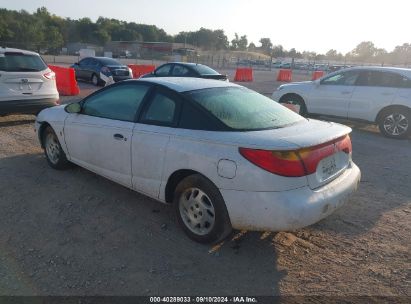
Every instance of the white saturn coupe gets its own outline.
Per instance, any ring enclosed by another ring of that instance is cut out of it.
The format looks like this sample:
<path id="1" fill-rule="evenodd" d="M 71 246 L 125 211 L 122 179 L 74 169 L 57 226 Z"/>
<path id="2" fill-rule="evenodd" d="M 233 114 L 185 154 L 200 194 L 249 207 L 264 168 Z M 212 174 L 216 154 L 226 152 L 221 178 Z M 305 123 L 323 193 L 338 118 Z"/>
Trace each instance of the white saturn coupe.
<path id="1" fill-rule="evenodd" d="M 292 230 L 312 224 L 329 215 L 346 202 L 350 194 L 357 189 L 360 178 L 360 169 L 352 162 L 351 129 L 343 125 L 304 118 L 270 99 L 253 91 L 235 84 L 214 80 L 190 78 L 143 78 L 114 84 L 95 92 L 80 102 L 45 109 L 36 117 L 36 129 L 48 163 L 55 169 L 64 169 L 71 162 L 157 200 L 174 206 L 179 223 L 188 236 L 199 242 L 214 242 L 227 236 L 232 229 L 263 230 L 275 231 Z"/>
<path id="2" fill-rule="evenodd" d="M 313 114 L 341 117 L 346 119 L 361 120 L 377 124 L 382 134 L 392 138 L 405 138 L 411 135 L 411 69 L 380 67 L 354 67 L 329 74 L 315 81 L 299 82 L 281 85 L 273 94 L 272 98 L 294 109 L 302 115 Z"/>

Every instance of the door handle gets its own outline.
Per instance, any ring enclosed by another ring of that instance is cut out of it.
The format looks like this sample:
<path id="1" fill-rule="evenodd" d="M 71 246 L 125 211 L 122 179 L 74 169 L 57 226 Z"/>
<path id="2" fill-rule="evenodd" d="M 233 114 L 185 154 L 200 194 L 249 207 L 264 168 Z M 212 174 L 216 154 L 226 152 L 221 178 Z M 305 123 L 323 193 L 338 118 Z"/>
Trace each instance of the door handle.
<path id="1" fill-rule="evenodd" d="M 126 141 L 128 139 L 126 138 L 121 134 L 117 134 L 119 133 L 113 135 L 114 139 L 118 140 L 122 140 Z"/>
<path id="2" fill-rule="evenodd" d="M 389 92 L 382 92 L 384 93 L 380 93 L 385 96 L 393 95 L 393 93 Z"/>
<path id="3" fill-rule="evenodd" d="M 342 91 L 341 94 L 346 95 L 350 94 L 352 92 L 350 91 Z"/>

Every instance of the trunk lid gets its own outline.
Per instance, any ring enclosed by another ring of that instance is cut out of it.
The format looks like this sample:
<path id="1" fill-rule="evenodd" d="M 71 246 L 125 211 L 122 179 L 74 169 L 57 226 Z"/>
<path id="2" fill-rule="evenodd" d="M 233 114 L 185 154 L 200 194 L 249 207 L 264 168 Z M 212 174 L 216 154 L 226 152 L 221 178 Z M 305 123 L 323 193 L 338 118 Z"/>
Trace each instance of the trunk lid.
<path id="1" fill-rule="evenodd" d="M 113 75 L 116 76 L 129 76 L 129 68 L 126 66 L 107 66 L 110 70 Z"/>
<path id="2" fill-rule="evenodd" d="M 304 165 L 311 173 L 306 175 L 308 184 L 311 189 L 315 189 L 329 183 L 343 173 L 351 164 L 351 142 L 348 136 L 348 142 L 346 136 L 352 131 L 349 127 L 335 123 L 315 120 L 310 119 L 304 122 L 278 129 L 261 131 L 249 132 L 250 136 L 247 147 L 258 149 L 277 151 L 298 151 L 301 159 Z M 281 147 L 278 145 L 279 141 L 289 143 Z"/>
<path id="3" fill-rule="evenodd" d="M 2 72 L 2 78 L 1 80 L 6 87 L 11 91 L 18 94 L 30 95 L 35 93 L 40 90 L 44 82 L 44 80 L 41 72 L 33 72 L 29 73 L 19 72 Z"/>

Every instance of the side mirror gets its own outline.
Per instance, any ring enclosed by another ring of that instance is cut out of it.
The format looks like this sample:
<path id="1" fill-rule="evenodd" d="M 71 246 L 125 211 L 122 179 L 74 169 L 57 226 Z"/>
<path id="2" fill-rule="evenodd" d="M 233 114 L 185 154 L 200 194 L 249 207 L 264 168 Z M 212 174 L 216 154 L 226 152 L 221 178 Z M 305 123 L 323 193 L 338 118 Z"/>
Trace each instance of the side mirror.
<path id="1" fill-rule="evenodd" d="M 69 104 L 64 108 L 67 113 L 80 113 L 81 111 L 81 104 L 77 102 Z"/>

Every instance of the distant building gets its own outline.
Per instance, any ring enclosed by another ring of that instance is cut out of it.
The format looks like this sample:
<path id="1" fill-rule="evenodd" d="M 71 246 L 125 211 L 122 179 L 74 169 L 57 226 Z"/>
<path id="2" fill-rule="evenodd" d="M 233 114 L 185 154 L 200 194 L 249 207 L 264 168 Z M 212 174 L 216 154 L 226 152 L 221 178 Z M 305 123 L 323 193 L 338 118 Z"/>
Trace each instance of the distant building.
<path id="1" fill-rule="evenodd" d="M 103 54 L 104 50 L 104 48 L 100 46 L 93 44 L 89 43 L 75 42 L 71 42 L 66 45 L 67 53 L 67 55 L 77 55 L 78 57 L 80 49 L 93 49 L 95 52 L 96 56 L 100 56 Z"/>
<path id="2" fill-rule="evenodd" d="M 185 55 L 188 53 L 197 52 L 197 48 L 192 45 L 181 43 L 157 42 L 126 41 L 109 41 L 104 47 L 104 51 L 108 52 L 112 52 L 113 57 L 132 58 L 151 58 L 161 56 L 177 54 Z"/>

